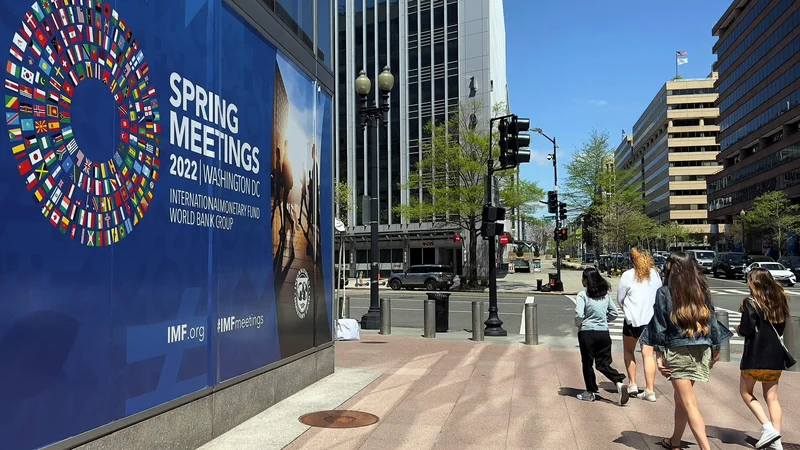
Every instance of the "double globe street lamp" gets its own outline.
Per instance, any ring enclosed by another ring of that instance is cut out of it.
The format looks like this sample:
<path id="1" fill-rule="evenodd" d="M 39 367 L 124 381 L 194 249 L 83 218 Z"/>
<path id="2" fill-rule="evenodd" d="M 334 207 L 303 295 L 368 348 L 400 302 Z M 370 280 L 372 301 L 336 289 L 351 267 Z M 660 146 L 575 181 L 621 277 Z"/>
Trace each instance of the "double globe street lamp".
<path id="1" fill-rule="evenodd" d="M 369 104 L 368 97 L 372 86 L 372 82 L 363 69 L 355 81 L 355 90 L 359 96 L 361 105 L 359 111 L 362 118 L 361 126 L 363 131 L 370 126 L 371 145 L 370 154 L 370 217 L 371 256 L 370 289 L 370 306 L 368 312 L 362 316 L 361 323 L 362 329 L 374 330 L 380 327 L 379 283 L 378 285 L 379 269 L 378 224 L 379 218 L 378 183 L 378 174 L 379 144 L 377 140 L 377 129 L 379 120 L 385 128 L 388 124 L 389 97 L 395 81 L 389 67 L 386 65 L 378 77 L 378 87 L 381 93 L 382 101 L 378 103 Z"/>

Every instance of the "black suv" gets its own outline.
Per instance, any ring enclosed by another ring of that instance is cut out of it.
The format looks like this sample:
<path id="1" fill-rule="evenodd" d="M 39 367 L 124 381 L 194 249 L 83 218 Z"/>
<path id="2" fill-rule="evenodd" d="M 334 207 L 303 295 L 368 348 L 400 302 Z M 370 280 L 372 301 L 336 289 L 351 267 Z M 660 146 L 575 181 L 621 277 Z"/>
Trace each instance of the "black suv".
<path id="1" fill-rule="evenodd" d="M 794 256 L 785 256 L 780 258 L 778 262 L 785 266 L 789 270 L 793 272 L 795 276 L 800 277 L 800 256 L 792 255 Z"/>
<path id="2" fill-rule="evenodd" d="M 744 269 L 750 259 L 743 253 L 735 252 L 729 252 L 727 253 L 718 253 L 716 254 L 712 264 L 711 271 L 714 277 L 717 278 L 721 275 L 723 275 L 727 278 L 744 277 Z"/>

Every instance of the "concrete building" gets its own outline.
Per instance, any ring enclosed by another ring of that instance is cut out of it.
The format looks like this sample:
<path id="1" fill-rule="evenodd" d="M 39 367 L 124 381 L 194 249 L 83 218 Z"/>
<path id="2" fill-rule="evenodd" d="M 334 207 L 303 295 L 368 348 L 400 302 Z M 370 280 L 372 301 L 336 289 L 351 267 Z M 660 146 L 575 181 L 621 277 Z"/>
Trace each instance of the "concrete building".
<path id="1" fill-rule="evenodd" d="M 753 200 L 766 192 L 781 190 L 794 200 L 800 197 L 800 97 L 800 2 L 789 0 L 738 0 L 733 2 L 713 29 L 713 35 L 720 37 L 713 49 L 718 58 L 715 68 L 719 73 L 717 85 L 719 97 L 716 103 L 720 111 L 720 131 L 716 139 L 721 149 L 717 159 L 723 170 L 709 179 L 709 218 L 719 224 L 732 224 L 740 213 L 752 207 Z"/>
<path id="2" fill-rule="evenodd" d="M 718 231 L 708 221 L 706 189 L 707 178 L 721 169 L 716 160 L 718 149 L 716 138 L 719 128 L 717 118 L 719 113 L 713 102 L 718 98 L 715 89 L 716 74 L 712 73 L 707 79 L 679 79 L 666 82 L 661 88 L 634 126 L 631 134 L 626 135 L 615 153 L 616 168 L 631 171 L 633 178 L 628 182 L 641 191 L 646 202 L 645 213 L 658 222 L 674 221 L 684 226 L 696 240 L 708 243 L 711 235 Z"/>
<path id="3" fill-rule="evenodd" d="M 378 130 L 381 270 L 385 272 L 423 263 L 452 264 L 461 271 L 467 247 L 465 239 L 455 240 L 456 235 L 467 236 L 461 229 L 441 223 L 413 221 L 397 212 L 395 206 L 407 203 L 412 196 L 419 198 L 427 194 L 420 189 L 407 187 L 409 171 L 415 170 L 425 146 L 424 126 L 431 120 L 443 121 L 458 109 L 460 100 L 478 99 L 484 107 L 476 126 L 487 126 L 493 105 L 507 102 L 503 0 L 338 0 L 335 20 L 337 65 L 336 115 L 338 119 L 335 179 L 351 186 L 355 209 L 347 215 L 347 252 L 345 258 L 352 273 L 369 268 L 369 227 L 362 222 L 362 197 L 369 194 L 369 145 L 365 146 L 368 136 L 361 128 L 354 82 L 360 70 L 366 70 L 375 87 L 377 74 L 388 64 L 395 76 L 395 88 L 391 94 L 391 108 L 387 130 Z"/>

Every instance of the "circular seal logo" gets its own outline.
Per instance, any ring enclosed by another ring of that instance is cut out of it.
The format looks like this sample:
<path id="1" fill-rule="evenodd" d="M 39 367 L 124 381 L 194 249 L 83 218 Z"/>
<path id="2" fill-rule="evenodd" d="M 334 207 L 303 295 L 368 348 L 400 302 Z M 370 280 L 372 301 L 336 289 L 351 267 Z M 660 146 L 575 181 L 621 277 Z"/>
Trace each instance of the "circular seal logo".
<path id="1" fill-rule="evenodd" d="M 294 300 L 296 312 L 299 318 L 302 319 L 307 315 L 310 304 L 310 283 L 308 274 L 305 269 L 300 269 L 295 280 L 295 285 Z"/>
<path id="2" fill-rule="evenodd" d="M 6 65 L 4 103 L 8 133 L 13 157 L 26 186 L 46 219 L 70 239 L 91 247 L 109 246 L 126 237 L 144 216 L 151 203 L 160 164 L 160 117 L 155 89 L 151 84 L 144 55 L 127 24 L 109 4 L 95 0 L 61 1 L 37 0 L 24 16 L 10 46 L 10 57 Z M 74 91 L 79 84 L 88 79 L 98 80 L 106 85 L 117 106 L 120 132 L 113 154 L 107 161 L 93 161 L 81 150 L 94 145 L 73 134 L 70 111 Z"/>

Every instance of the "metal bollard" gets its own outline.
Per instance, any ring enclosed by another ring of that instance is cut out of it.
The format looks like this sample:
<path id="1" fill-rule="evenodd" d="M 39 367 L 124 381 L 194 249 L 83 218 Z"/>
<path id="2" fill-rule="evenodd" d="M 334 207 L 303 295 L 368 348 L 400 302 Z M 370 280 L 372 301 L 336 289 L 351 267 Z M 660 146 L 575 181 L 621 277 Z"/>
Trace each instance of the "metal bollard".
<path id="1" fill-rule="evenodd" d="M 784 334 L 784 342 L 789 352 L 796 360 L 800 360 L 800 316 L 792 316 L 787 324 Z M 794 372 L 800 372 L 800 361 L 788 370 Z"/>
<path id="2" fill-rule="evenodd" d="M 721 343 L 720 348 L 720 353 L 719 362 L 731 362 L 730 345 L 730 340 L 726 340 Z M 729 316 L 727 311 L 722 311 L 718 310 L 715 314 L 716 315 L 716 319 L 720 325 L 726 329 L 729 329 Z"/>
<path id="3" fill-rule="evenodd" d="M 526 303 L 524 307 L 525 333 L 525 345 L 538 345 L 539 343 L 538 339 L 537 316 L 537 303 Z"/>
<path id="4" fill-rule="evenodd" d="M 483 306 L 484 302 L 480 301 L 472 301 L 472 341 L 484 341 Z"/>
<path id="5" fill-rule="evenodd" d="M 350 301 L 349 297 L 345 296 L 341 296 L 339 299 L 339 310 L 338 314 L 340 319 L 350 318 Z"/>
<path id="6" fill-rule="evenodd" d="M 391 335 L 391 299 L 381 298 L 380 301 L 380 327 L 379 334 L 386 335 Z"/>
<path id="7" fill-rule="evenodd" d="M 436 338 L 435 313 L 435 300 L 427 299 L 424 302 L 424 332 L 423 336 L 427 338 Z"/>

